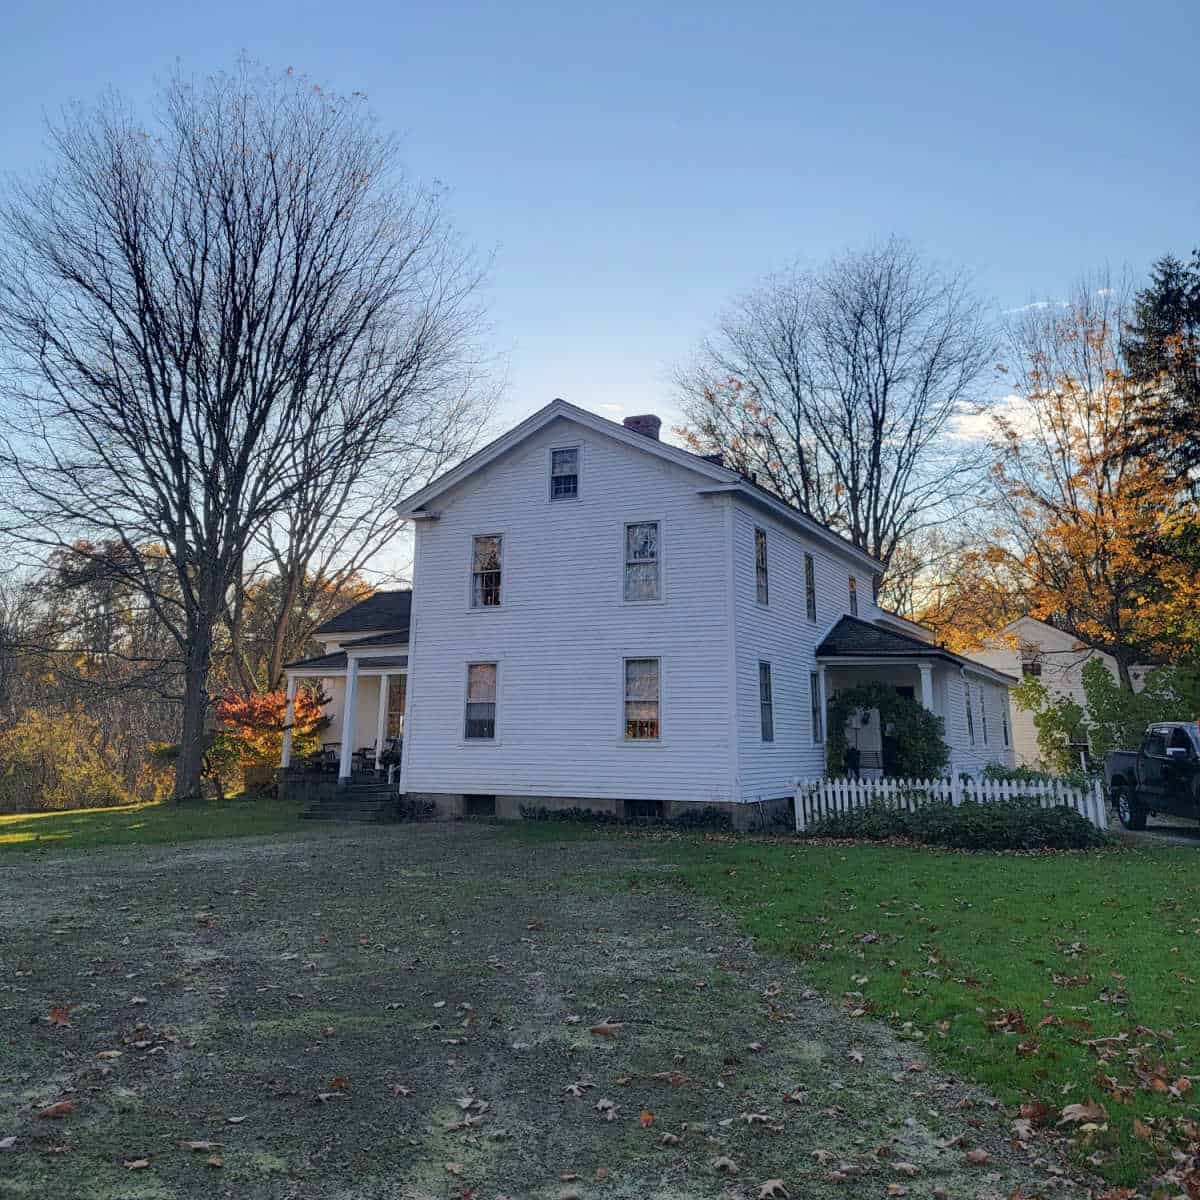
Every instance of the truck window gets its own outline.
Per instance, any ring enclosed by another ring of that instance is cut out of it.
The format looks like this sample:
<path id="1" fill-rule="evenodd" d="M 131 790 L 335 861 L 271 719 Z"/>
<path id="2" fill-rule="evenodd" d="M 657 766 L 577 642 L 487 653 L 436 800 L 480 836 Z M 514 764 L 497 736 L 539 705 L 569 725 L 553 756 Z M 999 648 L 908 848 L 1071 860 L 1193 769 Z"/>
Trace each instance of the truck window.
<path id="1" fill-rule="evenodd" d="M 1158 731 L 1152 731 L 1146 738 L 1143 748 L 1143 751 L 1146 755 L 1156 757 L 1165 757 L 1166 740 L 1164 734 Z"/>
<path id="2" fill-rule="evenodd" d="M 1169 746 L 1173 749 L 1182 749 L 1191 753 L 1191 742 L 1185 730 L 1178 728 L 1172 731 Z"/>

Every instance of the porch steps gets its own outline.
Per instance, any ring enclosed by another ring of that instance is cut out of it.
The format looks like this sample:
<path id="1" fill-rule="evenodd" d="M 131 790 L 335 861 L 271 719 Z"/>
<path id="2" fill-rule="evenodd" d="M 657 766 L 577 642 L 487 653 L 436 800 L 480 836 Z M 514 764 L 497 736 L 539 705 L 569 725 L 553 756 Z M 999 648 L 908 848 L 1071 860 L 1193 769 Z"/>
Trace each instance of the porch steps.
<path id="1" fill-rule="evenodd" d="M 384 781 L 369 777 L 365 779 L 355 779 L 330 794 L 323 795 L 301 815 L 300 819 L 344 823 L 368 823 L 394 820 L 398 815 L 399 793 Z"/>

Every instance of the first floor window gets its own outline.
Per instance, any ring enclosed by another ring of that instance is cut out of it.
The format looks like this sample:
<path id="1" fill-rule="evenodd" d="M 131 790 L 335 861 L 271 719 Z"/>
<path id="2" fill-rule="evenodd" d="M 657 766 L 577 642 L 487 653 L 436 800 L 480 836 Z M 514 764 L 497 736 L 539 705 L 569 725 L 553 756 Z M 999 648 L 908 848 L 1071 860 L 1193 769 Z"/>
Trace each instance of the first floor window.
<path id="1" fill-rule="evenodd" d="M 578 448 L 551 449 L 550 500 L 556 500 L 566 498 L 574 498 L 578 496 Z"/>
<path id="2" fill-rule="evenodd" d="M 659 522 L 626 523 L 625 531 L 624 599 L 629 602 L 652 601 L 660 599 L 659 545 Z"/>
<path id="3" fill-rule="evenodd" d="M 817 618 L 816 587 L 815 578 L 815 565 L 813 555 L 805 552 L 804 557 L 804 574 L 806 615 L 808 620 L 815 622 Z"/>
<path id="4" fill-rule="evenodd" d="M 766 662 L 759 662 L 760 715 L 761 737 L 763 742 L 773 742 L 773 707 L 771 665 Z"/>
<path id="5" fill-rule="evenodd" d="M 982 742 L 985 747 L 989 745 L 989 739 L 986 708 L 987 704 L 987 689 L 984 685 L 980 685 L 979 691 L 980 695 L 980 717 L 982 738 Z"/>
<path id="6" fill-rule="evenodd" d="M 473 574 L 471 607 L 478 608 L 499 606 L 501 601 L 502 554 L 502 537 L 498 534 L 473 537 Z"/>
<path id="7" fill-rule="evenodd" d="M 767 535 L 765 530 L 757 527 L 754 532 L 755 549 L 756 593 L 758 603 L 768 604 L 769 598 L 768 563 L 767 554 Z"/>
<path id="8" fill-rule="evenodd" d="M 971 746 L 975 746 L 974 720 L 971 699 L 971 692 L 970 685 L 964 681 L 965 706 L 968 740 Z"/>
<path id="9" fill-rule="evenodd" d="M 824 739 L 824 725 L 820 692 L 820 674 L 815 672 L 810 674 L 810 713 L 813 744 L 821 744 Z"/>
<path id="10" fill-rule="evenodd" d="M 625 738 L 632 740 L 652 740 L 660 738 L 660 660 L 656 658 L 638 658 L 624 660 L 624 714 Z"/>
<path id="11" fill-rule="evenodd" d="M 849 612 L 851 616 L 858 617 L 858 602 L 857 581 L 855 576 L 851 575 L 848 582 L 849 598 Z"/>
<path id="12" fill-rule="evenodd" d="M 467 667 L 467 689 L 465 723 L 465 738 L 470 739 L 495 739 L 497 695 L 497 679 L 498 669 L 496 663 L 473 663 Z"/>
<path id="13" fill-rule="evenodd" d="M 388 739 L 396 739 L 403 736 L 403 728 L 406 693 L 406 675 L 392 675 L 387 678 L 388 693 L 387 710 L 387 728 L 386 735 Z"/>
<path id="14" fill-rule="evenodd" d="M 1006 750 L 1010 745 L 1010 733 L 1008 715 L 1007 697 L 1005 695 L 1001 710 L 1003 746 Z"/>

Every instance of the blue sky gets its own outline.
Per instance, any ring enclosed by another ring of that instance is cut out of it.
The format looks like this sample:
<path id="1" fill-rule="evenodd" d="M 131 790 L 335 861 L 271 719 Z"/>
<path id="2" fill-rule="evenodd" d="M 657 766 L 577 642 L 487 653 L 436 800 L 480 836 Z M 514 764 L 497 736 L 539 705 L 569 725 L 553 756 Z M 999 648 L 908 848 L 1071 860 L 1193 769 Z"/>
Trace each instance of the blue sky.
<path id="1" fill-rule="evenodd" d="M 271 65 L 294 67 L 341 91 L 364 90 L 383 124 L 403 134 L 406 161 L 417 174 L 449 184 L 452 216 L 471 241 L 497 256 L 488 296 L 498 348 L 509 353 L 509 391 L 497 424 L 506 425 L 558 395 L 608 415 L 654 410 L 671 417 L 670 366 L 688 355 L 728 299 L 786 260 L 813 260 L 896 231 L 937 259 L 972 270 L 981 294 L 999 310 L 1063 292 L 1082 270 L 1105 265 L 1141 273 L 1157 255 L 1200 244 L 1200 154 L 1194 80 L 1200 56 L 1200 5 L 1166 0 L 980 4 L 962 0 L 793 3 L 409 4 L 378 0 L 227 2 L 7 0 L 0 23 L 0 74 L 5 79 L 0 168 L 24 172 L 44 161 L 43 115 L 114 84 L 137 101 L 178 61 L 195 73 L 230 65 L 241 50 Z"/>

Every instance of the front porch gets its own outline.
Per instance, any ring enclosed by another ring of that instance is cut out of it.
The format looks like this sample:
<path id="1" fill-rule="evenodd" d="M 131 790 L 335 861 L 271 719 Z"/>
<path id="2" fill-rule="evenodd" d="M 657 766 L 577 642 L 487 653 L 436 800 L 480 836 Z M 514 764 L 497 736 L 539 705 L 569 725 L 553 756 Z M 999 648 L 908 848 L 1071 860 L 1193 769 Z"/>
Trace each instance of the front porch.
<path id="1" fill-rule="evenodd" d="M 393 779 L 402 753 L 407 694 L 407 642 L 366 637 L 337 652 L 289 664 L 285 669 L 287 682 L 286 730 L 284 734 L 280 766 L 285 780 L 292 784 L 303 773 L 334 778 L 339 786 L 348 786 L 355 778 Z M 292 730 L 296 693 L 305 681 L 316 681 L 327 699 L 323 709 L 330 722 L 319 751 L 302 761 L 294 761 Z"/>

